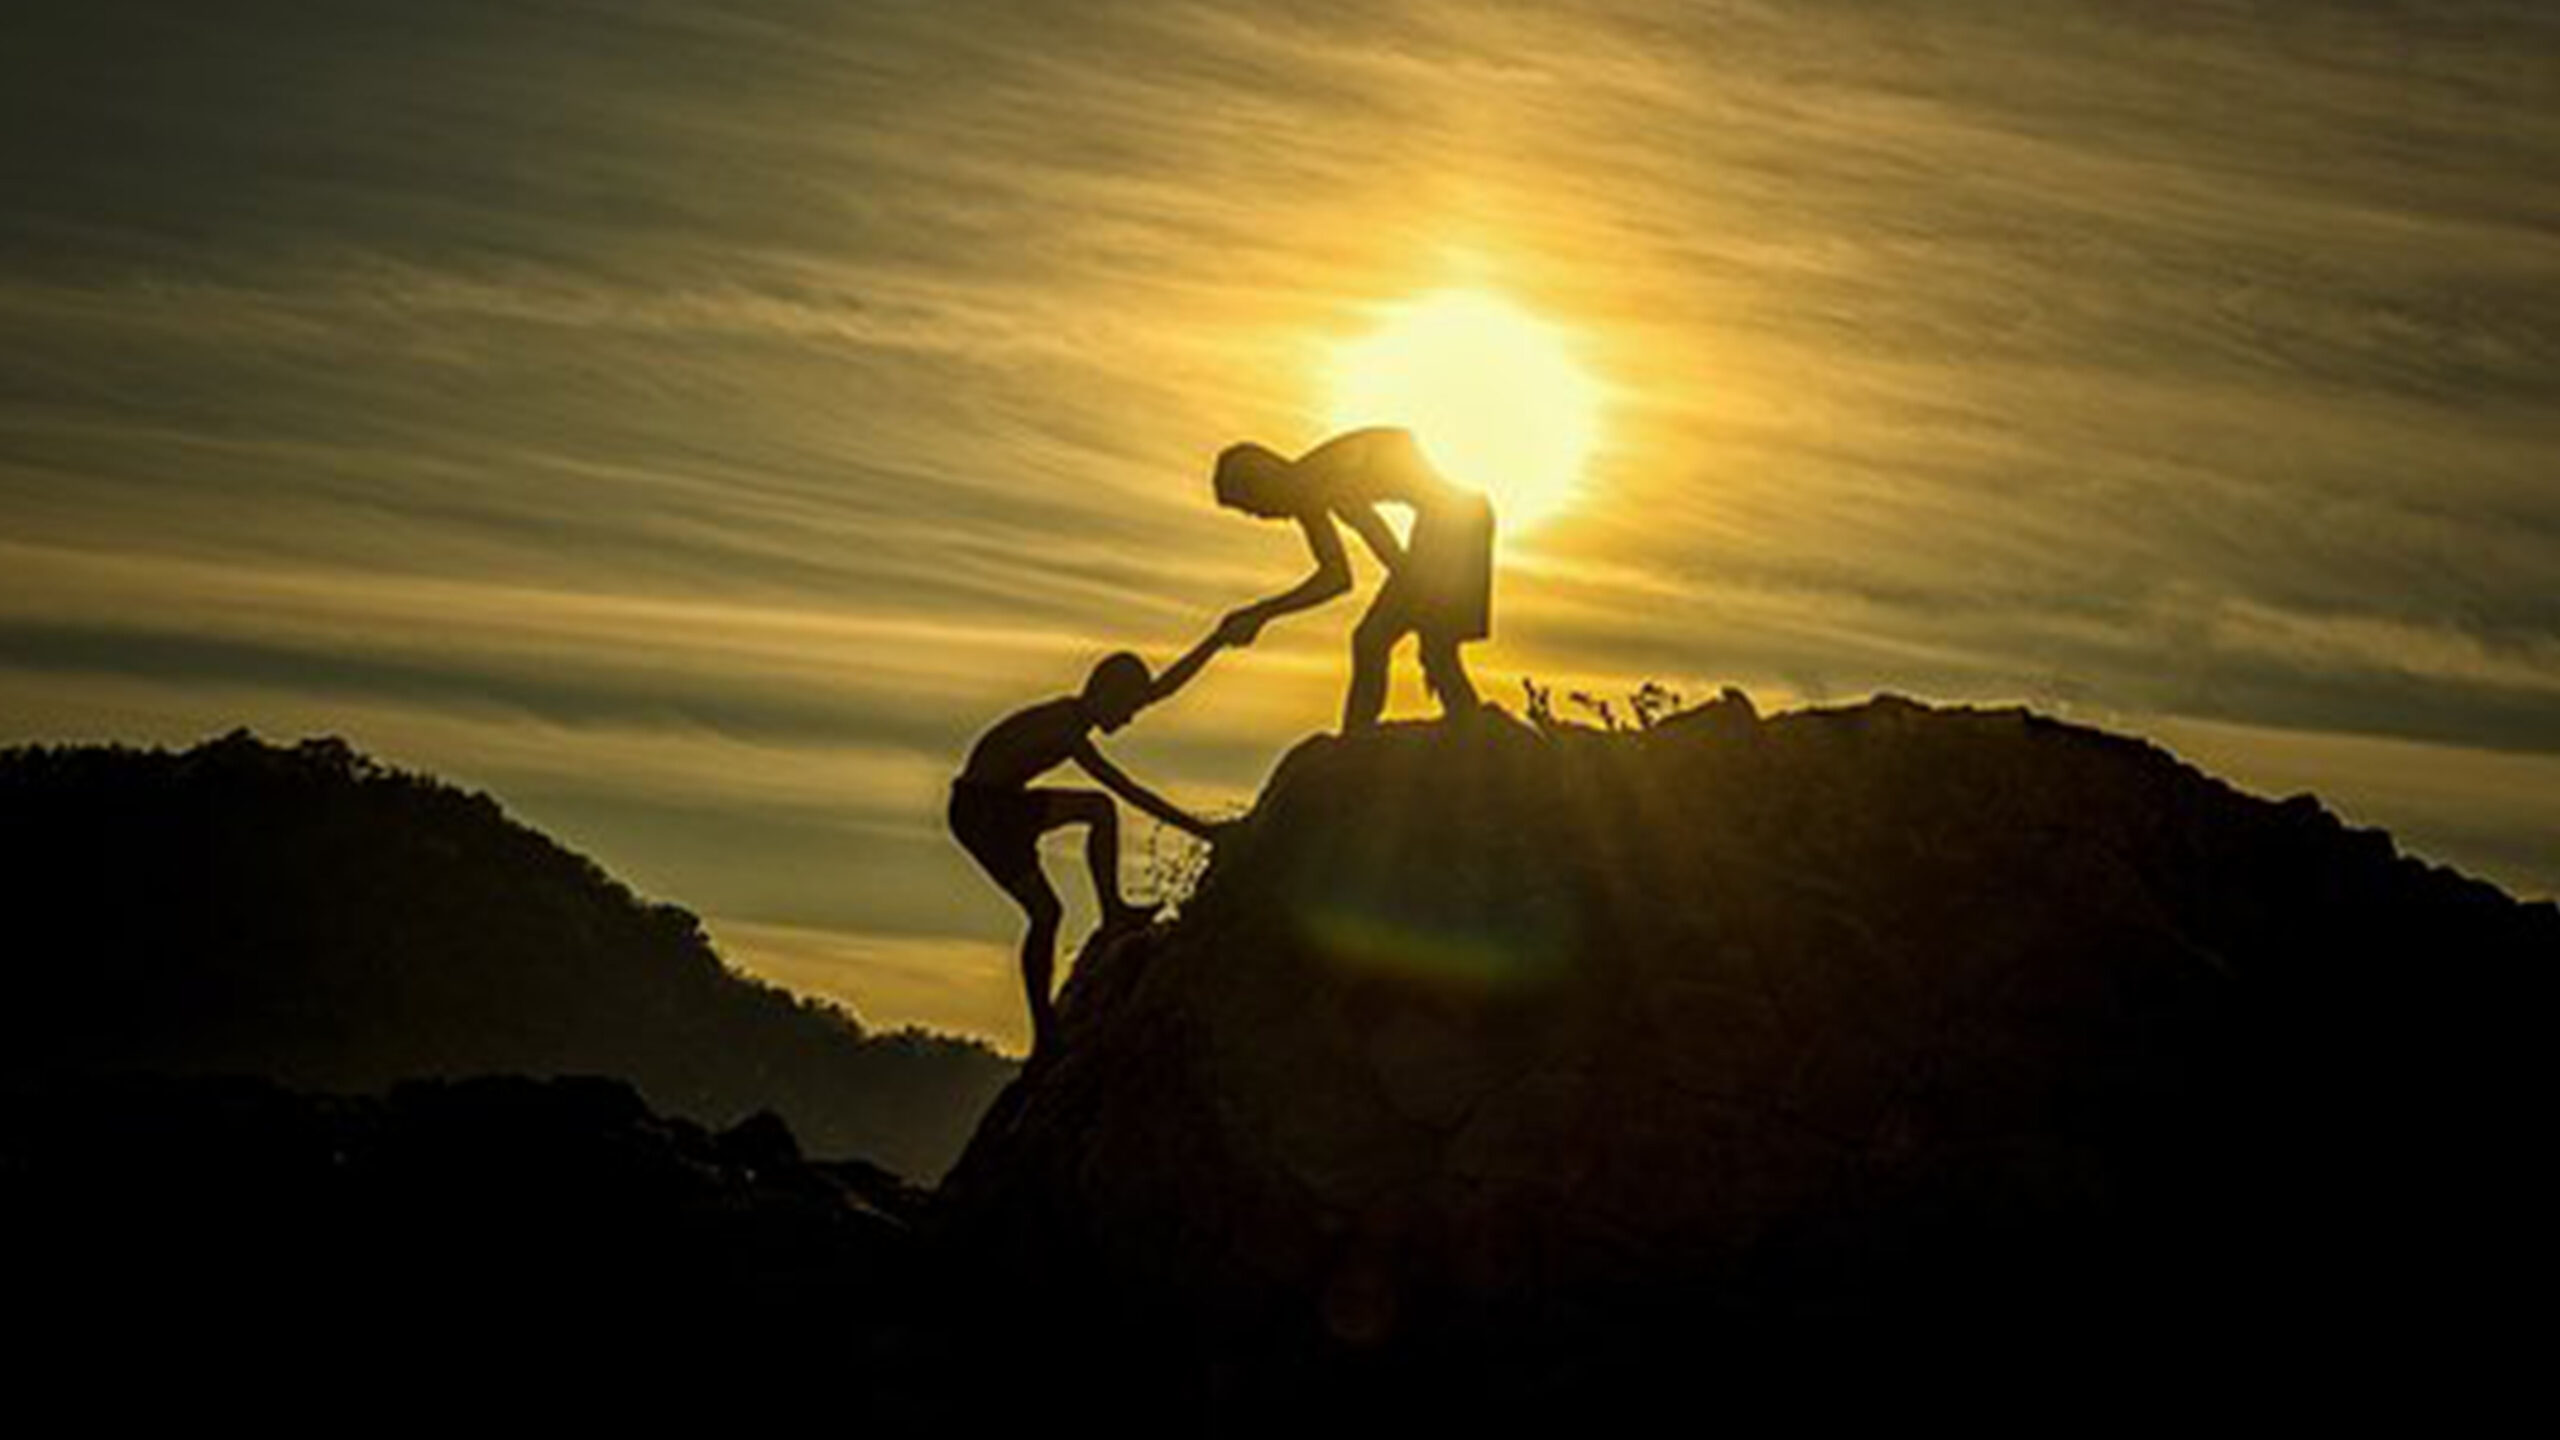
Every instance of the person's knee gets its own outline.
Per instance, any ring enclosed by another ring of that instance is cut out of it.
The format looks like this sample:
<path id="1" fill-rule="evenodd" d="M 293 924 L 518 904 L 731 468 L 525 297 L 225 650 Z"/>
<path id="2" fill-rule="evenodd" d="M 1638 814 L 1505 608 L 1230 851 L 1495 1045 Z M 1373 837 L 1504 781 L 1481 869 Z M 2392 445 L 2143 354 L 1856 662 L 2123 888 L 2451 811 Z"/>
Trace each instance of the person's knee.
<path id="1" fill-rule="evenodd" d="M 1055 932 L 1063 921 L 1064 912 L 1063 903 L 1052 894 L 1038 894 L 1021 898 L 1021 903 L 1034 934 Z"/>
<path id="2" fill-rule="evenodd" d="M 1405 629 L 1396 618 L 1372 612 L 1356 625 L 1352 635 L 1352 646 L 1356 657 L 1383 658 L 1391 651 Z"/>
<path id="3" fill-rule="evenodd" d="M 1421 658 L 1426 678 L 1440 691 L 1465 691 L 1472 688 L 1461 654 L 1455 644 L 1434 644 L 1423 647 Z"/>
<path id="4" fill-rule="evenodd" d="M 1061 791 L 1050 794 L 1043 830 L 1079 825 L 1108 825 L 1116 818 L 1113 803 L 1107 795 L 1089 791 Z"/>

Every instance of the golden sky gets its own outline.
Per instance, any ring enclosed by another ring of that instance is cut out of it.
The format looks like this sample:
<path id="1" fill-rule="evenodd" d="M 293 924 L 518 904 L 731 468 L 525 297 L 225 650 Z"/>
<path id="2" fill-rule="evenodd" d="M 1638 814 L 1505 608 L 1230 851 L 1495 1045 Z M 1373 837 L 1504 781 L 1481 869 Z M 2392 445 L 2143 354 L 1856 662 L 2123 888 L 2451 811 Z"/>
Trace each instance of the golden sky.
<path id="1" fill-rule="evenodd" d="M 1162 659 L 1305 564 L 1291 534 L 1213 507 L 1208 461 L 1236 438 L 1301 449 L 1335 418 L 1342 356 L 1420 295 L 1497 295 L 1568 342 L 1600 414 L 1573 507 L 1508 539 L 1483 685 L 1747 687 L 1768 707 L 1897 691 L 1939 701 L 2015 702 L 2151 736 L 2251 789 L 2315 789 L 2350 817 L 2529 895 L 2560 887 L 2560 11 L 2507 3 L 1314 3 L 449 0 L 448 4 L 18 0 L 0 35 L 0 741 L 337 733 L 388 762 L 477 785 L 650 893 L 701 910 L 733 960 L 849 1001 L 866 1018 L 1021 1038 L 1008 909 L 939 831 L 939 790 L 978 728 L 1125 644 Z M 1133 771 L 1186 802 L 1239 804 L 1291 742 L 1332 723 L 1354 600 L 1284 622 L 1111 744 Z"/>

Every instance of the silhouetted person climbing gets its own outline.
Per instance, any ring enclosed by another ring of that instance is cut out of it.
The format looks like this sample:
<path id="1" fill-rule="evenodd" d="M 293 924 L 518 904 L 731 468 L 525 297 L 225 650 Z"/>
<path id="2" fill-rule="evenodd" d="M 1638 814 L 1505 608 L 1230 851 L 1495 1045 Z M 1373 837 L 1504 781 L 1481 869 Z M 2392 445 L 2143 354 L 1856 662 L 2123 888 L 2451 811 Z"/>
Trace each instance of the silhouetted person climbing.
<path id="1" fill-rule="evenodd" d="M 1345 432 L 1292 460 L 1251 442 L 1230 446 L 1217 459 L 1213 483 L 1220 504 L 1264 519 L 1294 519 L 1303 531 L 1317 568 L 1296 587 L 1235 611 L 1223 620 L 1217 636 L 1230 644 L 1249 646 L 1272 618 L 1317 606 L 1349 590 L 1354 582 L 1336 520 L 1356 532 L 1389 573 L 1353 634 L 1351 678 L 1341 722 L 1345 733 L 1375 725 L 1384 705 L 1392 649 L 1406 633 L 1417 634 L 1423 672 L 1446 717 L 1467 718 L 1478 710 L 1477 694 L 1459 653 L 1462 643 L 1489 637 L 1494 523 L 1491 506 L 1482 496 L 1451 483 L 1430 464 L 1408 430 L 1380 427 Z M 1376 508 L 1381 503 L 1405 504 L 1413 514 L 1408 543 L 1401 544 Z"/>
<path id="2" fill-rule="evenodd" d="M 1170 825 L 1207 839 L 1213 827 L 1145 789 L 1101 755 L 1090 737 L 1094 728 L 1117 733 L 1139 710 L 1174 693 L 1202 667 L 1223 641 L 1212 635 L 1155 678 L 1136 654 L 1114 652 L 1094 666 L 1081 692 L 1033 705 L 1000 720 L 977 741 L 952 787 L 947 814 L 951 832 L 994 880 L 1023 908 L 1029 923 L 1021 948 L 1021 964 L 1033 1022 L 1035 1054 L 1054 1042 L 1055 1014 L 1050 989 L 1062 905 L 1041 868 L 1036 842 L 1048 830 L 1079 824 L 1088 826 L 1086 855 L 1106 931 L 1145 923 L 1156 907 L 1128 904 L 1118 889 L 1117 811 L 1109 796 L 1090 790 L 1030 786 L 1032 779 L 1071 760 L 1114 794 Z"/>

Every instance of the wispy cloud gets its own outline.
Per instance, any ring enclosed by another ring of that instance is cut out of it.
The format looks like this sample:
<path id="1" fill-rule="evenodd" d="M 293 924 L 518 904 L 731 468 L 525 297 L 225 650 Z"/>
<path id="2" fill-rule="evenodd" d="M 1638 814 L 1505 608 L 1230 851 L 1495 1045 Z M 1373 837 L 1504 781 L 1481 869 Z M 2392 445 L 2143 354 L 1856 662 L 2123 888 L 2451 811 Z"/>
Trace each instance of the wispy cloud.
<path id="1" fill-rule="evenodd" d="M 240 722 L 329 731 L 481 784 L 811 974 L 891 973 L 932 946 L 1001 947 L 1008 919 L 937 833 L 937 785 L 976 727 L 1122 644 L 1162 656 L 1305 563 L 1290 534 L 1215 511 L 1204 468 L 1226 440 L 1313 441 L 1327 350 L 1404 294 L 1452 282 L 1500 286 L 1572 330 L 1611 398 L 1585 510 L 1519 539 L 1482 665 L 1496 694 L 1524 675 L 1605 689 L 1648 678 L 1814 699 L 1885 689 L 2045 703 L 2180 737 L 2273 775 L 2293 744 L 2320 783 L 2505 879 L 2548 887 L 2548 817 L 2498 800 L 2560 746 L 2560 115 L 2546 102 L 2560 22 L 2543 6 L 1825 4 L 1216 4 L 456 3 L 419 7 L 32 0 L 0 30 L 0 506 L 0 732 L 187 737 Z M 1335 705 L 1346 605 L 1279 629 L 1119 742 L 1138 764 L 1199 796 L 1234 798 Z"/>

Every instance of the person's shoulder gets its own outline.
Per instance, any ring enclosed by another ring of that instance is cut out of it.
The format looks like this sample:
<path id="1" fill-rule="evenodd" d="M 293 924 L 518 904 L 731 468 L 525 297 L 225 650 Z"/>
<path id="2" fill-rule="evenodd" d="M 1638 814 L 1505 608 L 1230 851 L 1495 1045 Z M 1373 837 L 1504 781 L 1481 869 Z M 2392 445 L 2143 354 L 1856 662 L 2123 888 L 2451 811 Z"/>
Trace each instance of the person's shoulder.
<path id="1" fill-rule="evenodd" d="M 1347 442 L 1374 445 L 1398 445 L 1414 443 L 1413 431 L 1401 425 L 1380 424 L 1352 428 L 1334 438 Z"/>
<path id="2" fill-rule="evenodd" d="M 989 728 L 988 734 L 1002 733 L 1019 736 L 1044 735 L 1071 731 L 1079 733 L 1090 728 L 1077 695 L 1065 694 L 1031 703 L 1009 713 Z"/>
<path id="3" fill-rule="evenodd" d="M 1400 495 L 1429 470 L 1414 434 L 1403 427 L 1377 426 L 1342 432 L 1311 451 L 1296 463 L 1327 500 L 1368 500 Z"/>
<path id="4" fill-rule="evenodd" d="M 1036 718 L 1046 725 L 1082 732 L 1092 728 L 1079 695 L 1063 694 L 1028 707 L 1022 714 Z"/>

